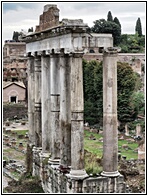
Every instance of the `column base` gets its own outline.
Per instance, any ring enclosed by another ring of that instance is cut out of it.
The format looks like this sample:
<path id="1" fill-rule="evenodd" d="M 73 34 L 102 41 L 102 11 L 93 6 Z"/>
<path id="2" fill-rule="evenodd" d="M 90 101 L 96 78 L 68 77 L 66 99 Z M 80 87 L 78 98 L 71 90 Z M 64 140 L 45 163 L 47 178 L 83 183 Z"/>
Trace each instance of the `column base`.
<path id="1" fill-rule="evenodd" d="M 45 152 L 41 152 L 40 155 L 41 158 L 46 158 L 50 157 L 51 153 L 46 152 L 45 154 Z"/>
<path id="2" fill-rule="evenodd" d="M 48 163 L 51 165 L 59 165 L 60 163 L 60 159 L 55 159 L 49 158 Z"/>
<path id="3" fill-rule="evenodd" d="M 101 174 L 102 176 L 109 177 L 116 177 L 120 175 L 121 175 L 118 171 L 110 172 L 105 172 L 104 170 Z"/>
<path id="4" fill-rule="evenodd" d="M 79 180 L 80 178 L 80 180 L 85 178 L 89 176 L 88 175 L 85 170 L 74 170 L 72 169 L 69 174 L 66 174 L 66 176 L 72 179 L 73 179 Z"/>

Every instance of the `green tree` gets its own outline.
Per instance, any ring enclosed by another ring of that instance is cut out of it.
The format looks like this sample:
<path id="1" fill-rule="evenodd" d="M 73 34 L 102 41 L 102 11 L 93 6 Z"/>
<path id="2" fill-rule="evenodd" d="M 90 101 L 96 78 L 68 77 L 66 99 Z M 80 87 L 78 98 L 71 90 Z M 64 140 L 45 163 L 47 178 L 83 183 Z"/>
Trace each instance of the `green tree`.
<path id="1" fill-rule="evenodd" d="M 103 69 L 102 62 L 93 61 L 87 62 L 88 61 L 83 61 L 83 68 L 84 74 L 83 72 L 84 82 L 84 117 L 85 121 L 89 122 L 90 125 L 97 124 L 101 125 L 102 127 L 103 119 L 103 83 L 102 85 L 103 79 Z M 133 121 L 137 116 L 137 111 L 135 110 L 135 106 L 132 103 L 132 96 L 135 89 L 137 79 L 137 75 L 133 72 L 132 68 L 126 63 L 124 63 L 118 62 L 117 67 L 117 80 L 118 92 L 117 90 L 118 96 L 118 119 L 124 124 L 128 122 Z"/>
<path id="2" fill-rule="evenodd" d="M 107 15 L 107 21 L 109 21 L 113 22 L 113 19 L 111 11 L 109 11 Z"/>
<path id="3" fill-rule="evenodd" d="M 33 27 L 32 27 L 28 29 L 28 32 L 33 32 Z"/>
<path id="4" fill-rule="evenodd" d="M 114 22 L 120 26 L 121 29 L 121 24 L 116 16 L 113 21 Z"/>
<path id="5" fill-rule="evenodd" d="M 136 34 L 122 34 L 121 36 L 121 40 L 119 45 L 121 48 L 121 52 L 133 53 L 144 52 L 145 48 L 145 36 L 143 35 L 139 37 L 138 34 L 139 33 L 134 33 Z"/>
<path id="6" fill-rule="evenodd" d="M 140 115 L 144 116 L 145 112 L 145 100 L 144 93 L 139 91 L 135 92 L 132 94 L 132 101 L 133 107 L 135 111 L 137 114 L 137 116 Z"/>
<path id="7" fill-rule="evenodd" d="M 94 26 L 91 28 L 92 32 L 97 33 L 108 33 L 112 34 L 113 38 L 114 44 L 116 47 L 120 42 L 121 30 L 120 26 L 115 23 L 116 22 L 106 21 L 105 19 L 102 19 L 94 21 Z"/>
<path id="8" fill-rule="evenodd" d="M 127 64 L 129 63 L 124 63 L 118 62 L 117 67 L 117 87 L 118 97 L 117 101 L 118 109 L 118 120 L 124 123 L 126 123 L 132 121 L 136 118 L 136 114 L 132 105 L 131 99 L 132 97 L 132 95 L 135 89 L 136 81 L 137 78 L 132 68 Z"/>
<path id="9" fill-rule="evenodd" d="M 142 36 L 142 27 L 140 18 L 138 18 L 136 22 L 136 24 L 135 31 L 139 34 L 137 35 Z"/>
<path id="10" fill-rule="evenodd" d="M 94 70 L 98 63 L 97 61 L 92 61 L 88 62 L 84 60 L 83 61 L 83 72 L 84 94 L 84 118 L 87 123 L 88 121 L 90 125 L 97 123 L 99 121 L 96 119 L 97 113 L 97 107 L 96 96 L 96 92 L 94 90 Z"/>

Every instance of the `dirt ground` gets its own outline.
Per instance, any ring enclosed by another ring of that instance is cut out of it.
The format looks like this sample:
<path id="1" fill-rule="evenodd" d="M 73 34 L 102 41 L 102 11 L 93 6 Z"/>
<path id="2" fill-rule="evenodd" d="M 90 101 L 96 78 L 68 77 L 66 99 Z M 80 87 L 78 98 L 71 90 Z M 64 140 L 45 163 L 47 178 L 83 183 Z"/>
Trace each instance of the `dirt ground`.
<path id="1" fill-rule="evenodd" d="M 142 171 L 142 170 L 144 167 L 144 163 L 142 164 L 140 164 L 141 169 L 141 173 L 143 173 L 144 174 L 140 174 L 139 170 L 139 162 L 138 164 L 136 163 L 133 165 L 127 163 L 129 162 L 124 161 L 120 163 L 119 164 L 119 171 L 123 176 L 124 174 L 126 184 L 128 187 L 129 193 L 145 193 L 145 177 L 144 170 Z M 5 191 L 8 193 L 43 193 L 43 191 L 41 187 L 40 182 L 37 178 L 37 180 L 29 179 L 25 179 L 25 180 L 17 182 L 13 180 L 6 182 L 4 184 L 9 186 L 5 186 Z"/>

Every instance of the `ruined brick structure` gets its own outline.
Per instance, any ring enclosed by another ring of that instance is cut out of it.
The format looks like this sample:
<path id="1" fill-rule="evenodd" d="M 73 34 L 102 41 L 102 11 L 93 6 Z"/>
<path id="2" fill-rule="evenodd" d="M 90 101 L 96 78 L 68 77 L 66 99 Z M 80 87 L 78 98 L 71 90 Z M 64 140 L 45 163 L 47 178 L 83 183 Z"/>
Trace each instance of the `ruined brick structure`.
<path id="1" fill-rule="evenodd" d="M 27 77 L 26 73 L 27 67 L 27 59 L 24 55 L 24 54 L 26 50 L 26 43 L 24 42 L 17 42 L 9 40 L 7 42 L 6 40 L 3 49 L 3 80 L 6 81 L 21 81 Z"/>
<path id="2" fill-rule="evenodd" d="M 40 15 L 39 24 L 40 25 L 36 26 L 36 28 L 35 32 L 37 32 L 47 29 L 51 27 L 54 27 L 59 25 L 59 10 L 56 5 L 47 5 L 43 7 L 45 8 L 44 9 L 43 14 Z"/>
<path id="3" fill-rule="evenodd" d="M 117 84 L 116 68 L 118 49 L 111 46 L 105 50 L 104 59 L 104 66 L 106 77 L 104 77 L 105 90 L 104 95 L 104 143 L 103 152 L 104 156 L 103 171 L 101 175 L 95 178 L 90 177 L 85 171 L 84 162 L 84 114 L 83 79 L 82 56 L 87 52 L 91 42 L 91 47 L 97 48 L 98 38 L 96 38 L 90 42 L 91 37 L 87 32 L 88 26 L 81 19 L 73 20 L 63 19 L 59 25 L 58 20 L 58 10 L 55 5 L 45 5 L 43 14 L 40 18 L 40 24 L 36 32 L 24 37 L 26 44 L 26 51 L 28 58 L 28 107 L 29 129 L 29 148 L 32 148 L 33 158 L 33 162 L 28 163 L 32 166 L 32 174 L 40 177 L 43 189 L 47 193 L 124 193 L 126 189 L 123 176 L 118 171 L 117 148 L 117 95 L 116 82 Z M 46 12 L 49 21 L 47 26 L 43 21 Z M 109 130 L 111 134 L 107 134 Z M 109 139 L 111 135 L 111 140 Z"/>

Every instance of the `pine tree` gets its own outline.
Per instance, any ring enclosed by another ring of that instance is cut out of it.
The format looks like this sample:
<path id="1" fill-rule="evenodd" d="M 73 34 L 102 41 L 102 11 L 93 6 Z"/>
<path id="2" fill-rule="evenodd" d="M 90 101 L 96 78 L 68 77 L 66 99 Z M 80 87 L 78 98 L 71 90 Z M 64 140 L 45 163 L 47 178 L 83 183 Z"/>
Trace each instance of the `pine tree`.
<path id="1" fill-rule="evenodd" d="M 137 35 L 142 36 L 142 30 L 141 21 L 139 17 L 136 22 L 136 24 L 135 31 L 139 34 Z"/>
<path id="2" fill-rule="evenodd" d="M 109 11 L 107 17 L 107 21 L 109 21 L 113 22 L 113 18 L 111 12 L 112 11 Z"/>
<path id="3" fill-rule="evenodd" d="M 28 29 L 28 32 L 33 32 L 33 27 L 32 27 Z"/>
<path id="4" fill-rule="evenodd" d="M 114 22 L 120 26 L 121 28 L 121 25 L 117 17 L 115 17 L 113 21 Z"/>
<path id="5" fill-rule="evenodd" d="M 121 37 L 121 25 L 117 17 L 115 17 L 113 21 L 115 23 L 120 27 L 120 37 Z M 120 38 L 120 39 L 121 39 L 121 38 Z"/>

